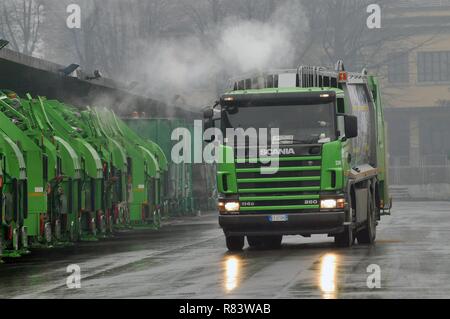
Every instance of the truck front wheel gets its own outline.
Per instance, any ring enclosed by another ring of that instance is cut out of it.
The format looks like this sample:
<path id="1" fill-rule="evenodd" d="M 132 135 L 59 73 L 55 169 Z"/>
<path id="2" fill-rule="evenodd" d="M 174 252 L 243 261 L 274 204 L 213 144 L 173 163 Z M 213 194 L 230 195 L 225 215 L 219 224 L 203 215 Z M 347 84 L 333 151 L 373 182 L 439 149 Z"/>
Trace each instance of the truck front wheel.
<path id="1" fill-rule="evenodd" d="M 261 248 L 259 247 L 263 246 L 263 238 L 259 236 L 247 236 L 247 241 L 250 247 L 253 248 Z"/>
<path id="2" fill-rule="evenodd" d="M 247 236 L 247 240 L 250 247 L 253 248 L 274 249 L 279 249 L 281 246 L 283 236 L 277 235 L 273 235 L 275 236 Z"/>
<path id="3" fill-rule="evenodd" d="M 283 236 L 270 236 L 264 238 L 264 246 L 268 248 L 269 249 L 278 249 L 281 247 L 282 241 Z"/>
<path id="4" fill-rule="evenodd" d="M 226 236 L 226 244 L 229 251 L 242 251 L 242 250 L 244 246 L 244 236 Z"/>
<path id="5" fill-rule="evenodd" d="M 339 247 L 350 247 L 353 245 L 354 241 L 353 230 L 351 226 L 346 226 L 344 232 L 343 232 L 339 234 L 335 235 L 335 244 Z"/>

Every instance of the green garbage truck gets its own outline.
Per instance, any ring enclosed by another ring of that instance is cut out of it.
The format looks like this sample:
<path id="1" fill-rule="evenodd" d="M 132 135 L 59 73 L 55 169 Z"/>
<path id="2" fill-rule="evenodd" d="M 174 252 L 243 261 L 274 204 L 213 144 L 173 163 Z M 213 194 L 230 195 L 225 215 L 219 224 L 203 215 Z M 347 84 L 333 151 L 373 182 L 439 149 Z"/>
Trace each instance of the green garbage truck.
<path id="1" fill-rule="evenodd" d="M 230 90 L 221 96 L 215 106 L 206 108 L 204 114 L 205 141 L 214 142 L 217 147 L 217 186 L 220 194 L 218 203 L 219 223 L 225 234 L 227 247 L 231 252 L 243 249 L 245 236 L 250 247 L 279 248 L 284 235 L 298 235 L 309 237 L 314 234 L 326 234 L 334 239 L 338 246 L 349 247 L 357 240 L 359 244 L 372 244 L 376 237 L 376 228 L 381 216 L 389 214 L 392 203 L 388 191 L 386 130 L 379 81 L 366 71 L 355 73 L 345 71 L 343 62 L 339 60 L 334 70 L 323 67 L 302 66 L 292 70 L 278 70 L 232 79 Z M 208 129 L 216 130 L 214 134 L 205 134 Z"/>

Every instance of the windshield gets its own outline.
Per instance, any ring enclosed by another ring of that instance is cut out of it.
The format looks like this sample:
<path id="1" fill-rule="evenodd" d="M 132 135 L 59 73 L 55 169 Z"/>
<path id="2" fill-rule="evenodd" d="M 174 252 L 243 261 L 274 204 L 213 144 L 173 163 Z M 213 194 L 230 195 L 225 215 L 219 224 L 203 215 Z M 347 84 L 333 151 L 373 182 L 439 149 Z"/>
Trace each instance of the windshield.
<path id="1" fill-rule="evenodd" d="M 224 128 L 241 128 L 245 130 L 252 128 L 258 129 L 267 128 L 269 135 L 269 143 L 273 143 L 277 141 L 281 144 L 306 144 L 323 143 L 335 140 L 334 103 L 328 103 L 327 104 L 299 105 L 267 106 L 242 107 L 229 111 L 223 111 L 223 122 Z M 279 136 L 270 136 L 271 129 L 279 129 Z"/>

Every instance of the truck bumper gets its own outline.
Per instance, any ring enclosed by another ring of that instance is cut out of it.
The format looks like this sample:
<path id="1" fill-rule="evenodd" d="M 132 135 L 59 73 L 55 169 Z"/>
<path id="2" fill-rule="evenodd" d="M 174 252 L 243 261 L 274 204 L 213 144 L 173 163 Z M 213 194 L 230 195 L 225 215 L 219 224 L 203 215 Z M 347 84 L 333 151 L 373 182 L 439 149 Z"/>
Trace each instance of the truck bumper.
<path id="1" fill-rule="evenodd" d="M 305 213 L 287 214 L 287 221 L 279 222 L 274 222 L 270 221 L 270 214 L 234 215 L 219 215 L 219 224 L 223 229 L 226 236 L 243 236 L 248 235 L 252 236 L 273 235 L 298 235 L 325 234 L 334 235 L 344 231 L 345 211 L 331 212 L 317 212 Z"/>

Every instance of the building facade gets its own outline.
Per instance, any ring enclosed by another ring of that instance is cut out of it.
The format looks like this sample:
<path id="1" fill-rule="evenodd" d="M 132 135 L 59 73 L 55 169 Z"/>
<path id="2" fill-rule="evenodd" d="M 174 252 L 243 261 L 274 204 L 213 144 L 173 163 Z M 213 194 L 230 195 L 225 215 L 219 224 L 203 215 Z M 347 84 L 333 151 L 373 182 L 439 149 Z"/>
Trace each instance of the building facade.
<path id="1" fill-rule="evenodd" d="M 410 0 L 408 1 L 396 1 L 383 9 L 385 27 L 398 39 L 391 43 L 383 55 L 385 59 L 381 72 L 383 82 L 385 103 L 387 107 L 385 115 L 388 123 L 390 139 L 390 176 L 391 184 L 414 188 L 414 197 L 446 199 L 450 198 L 450 130 L 450 0 Z M 431 192 L 438 192 L 431 197 Z"/>

